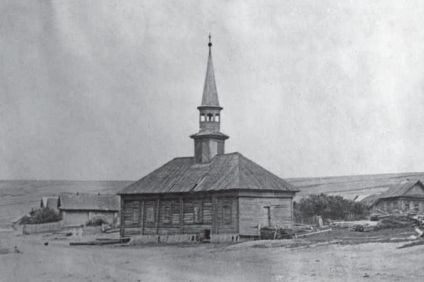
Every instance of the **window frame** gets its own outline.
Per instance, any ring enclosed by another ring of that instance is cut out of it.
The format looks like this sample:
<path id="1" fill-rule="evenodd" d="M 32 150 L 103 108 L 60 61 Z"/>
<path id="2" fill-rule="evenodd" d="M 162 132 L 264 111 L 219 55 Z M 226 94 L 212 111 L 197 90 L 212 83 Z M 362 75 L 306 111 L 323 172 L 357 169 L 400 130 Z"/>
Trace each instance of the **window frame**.
<path id="1" fill-rule="evenodd" d="M 155 206 L 153 205 L 149 205 L 145 207 L 145 220 L 146 224 L 152 224 L 156 223 L 155 208 Z M 149 211 L 151 208 L 151 213 L 149 213 Z M 150 217 L 148 216 L 151 215 Z"/>
<path id="2" fill-rule="evenodd" d="M 166 204 L 165 206 L 164 204 L 163 215 L 163 224 L 167 224 L 168 225 L 172 224 L 172 205 L 170 204 Z"/>
<path id="3" fill-rule="evenodd" d="M 232 224 L 232 207 L 230 202 L 224 202 L 222 206 L 222 221 L 224 225 L 228 225 Z M 228 212 L 227 213 L 224 211 L 228 210 Z"/>
<path id="4" fill-rule="evenodd" d="M 140 206 L 141 206 L 139 201 L 134 201 L 132 202 L 131 211 L 131 222 L 134 223 L 139 223 L 140 221 Z"/>
<path id="5" fill-rule="evenodd" d="M 203 202 L 196 202 L 194 203 L 193 204 L 193 223 L 195 224 L 199 224 L 203 223 Z M 198 213 L 197 213 L 196 212 L 196 208 L 198 209 Z M 197 215 L 196 217 L 196 213 Z"/>
<path id="6" fill-rule="evenodd" d="M 419 203 L 418 202 L 414 202 L 414 204 L 413 208 L 414 212 L 419 212 Z"/>

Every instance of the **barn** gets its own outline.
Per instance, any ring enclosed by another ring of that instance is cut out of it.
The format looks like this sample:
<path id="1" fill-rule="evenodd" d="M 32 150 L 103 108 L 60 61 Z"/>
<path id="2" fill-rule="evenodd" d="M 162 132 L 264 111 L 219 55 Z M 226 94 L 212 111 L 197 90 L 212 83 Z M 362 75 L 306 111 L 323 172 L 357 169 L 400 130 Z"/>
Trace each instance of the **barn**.
<path id="1" fill-rule="evenodd" d="M 391 213 L 395 212 L 410 213 L 424 213 L 424 187 L 423 183 L 419 180 L 409 180 L 392 185 L 387 191 L 381 194 L 374 197 L 372 202 L 368 201 L 370 204 L 370 208 L 375 210 L 379 210 Z"/>
<path id="2" fill-rule="evenodd" d="M 75 226 L 84 225 L 92 218 L 100 216 L 107 219 L 109 223 L 115 226 L 118 224 L 119 220 L 120 200 L 118 195 L 109 194 L 71 193 L 61 193 L 59 196 L 59 209 L 62 215 L 64 224 L 68 226 Z"/>
<path id="3" fill-rule="evenodd" d="M 190 136 L 194 141 L 194 156 L 175 158 L 149 174 L 125 188 L 118 193 L 121 197 L 121 236 L 126 237 L 134 235 L 164 235 L 191 234 L 207 239 L 224 235 L 231 235 L 253 237 L 258 235 L 258 227 L 265 226 L 291 227 L 293 222 L 293 198 L 297 190 L 290 184 L 239 153 L 225 153 L 225 140 L 230 137 L 220 132 L 221 114 L 222 108 L 219 104 L 213 67 L 211 49 L 212 44 L 209 40 L 209 53 L 201 106 L 199 106 L 199 132 Z"/>

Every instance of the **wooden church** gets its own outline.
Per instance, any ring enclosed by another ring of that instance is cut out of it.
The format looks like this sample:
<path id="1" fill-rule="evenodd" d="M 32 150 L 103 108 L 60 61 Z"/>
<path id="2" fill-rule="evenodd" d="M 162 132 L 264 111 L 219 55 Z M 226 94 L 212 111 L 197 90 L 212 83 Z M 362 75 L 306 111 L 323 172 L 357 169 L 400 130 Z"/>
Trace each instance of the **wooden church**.
<path id="1" fill-rule="evenodd" d="M 121 237 L 137 235 L 150 235 L 169 236 L 181 234 L 195 235 L 202 239 L 212 239 L 220 236 L 235 235 L 239 238 L 259 236 L 259 226 L 270 226 L 291 227 L 293 222 L 293 197 L 297 191 L 293 186 L 237 152 L 225 154 L 225 141 L 230 137 L 220 132 L 221 114 L 222 108 L 219 104 L 212 60 L 211 43 L 209 38 L 209 53 L 201 106 L 198 106 L 200 131 L 190 136 L 194 141 L 194 157 L 180 157 L 172 160 L 117 193 L 121 196 Z"/>

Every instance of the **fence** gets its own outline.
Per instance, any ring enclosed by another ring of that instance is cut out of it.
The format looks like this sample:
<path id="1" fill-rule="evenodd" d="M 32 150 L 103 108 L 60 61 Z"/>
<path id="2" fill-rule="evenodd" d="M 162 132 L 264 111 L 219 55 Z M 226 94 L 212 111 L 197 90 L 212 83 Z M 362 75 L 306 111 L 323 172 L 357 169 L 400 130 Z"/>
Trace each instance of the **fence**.
<path id="1" fill-rule="evenodd" d="M 62 229 L 64 225 L 63 226 L 63 221 L 59 221 L 59 222 L 48 223 L 42 224 L 25 224 L 23 227 L 23 234 L 29 234 L 42 233 L 58 231 Z"/>

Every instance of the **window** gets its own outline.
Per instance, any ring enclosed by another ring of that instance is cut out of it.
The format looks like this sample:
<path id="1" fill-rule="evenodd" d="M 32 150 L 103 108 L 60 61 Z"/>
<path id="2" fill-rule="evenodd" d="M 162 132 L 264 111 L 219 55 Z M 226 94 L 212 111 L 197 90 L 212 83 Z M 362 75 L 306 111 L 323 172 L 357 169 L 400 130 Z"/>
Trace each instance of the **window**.
<path id="1" fill-rule="evenodd" d="M 405 202 L 405 209 L 407 212 L 410 208 L 409 202 Z"/>
<path id="2" fill-rule="evenodd" d="M 200 116 L 200 120 L 201 122 L 205 122 L 205 114 L 201 114 Z"/>
<path id="3" fill-rule="evenodd" d="M 212 114 L 208 114 L 207 116 L 207 120 L 208 122 L 213 121 L 213 115 Z"/>
<path id="4" fill-rule="evenodd" d="M 201 223 L 203 222 L 203 218 L 202 205 L 201 203 L 195 203 L 193 208 L 194 216 L 194 223 Z"/>
<path id="5" fill-rule="evenodd" d="M 267 223 L 270 228 L 271 226 L 271 212 L 270 207 L 265 207 L 265 210 L 267 218 Z"/>
<path id="6" fill-rule="evenodd" d="M 171 222 L 172 217 L 171 206 L 168 205 L 164 207 L 163 223 L 166 224 L 170 224 Z"/>
<path id="7" fill-rule="evenodd" d="M 140 211 L 140 202 L 136 201 L 132 203 L 132 214 L 131 221 L 134 222 L 138 223 L 140 218 L 139 219 Z"/>
<path id="8" fill-rule="evenodd" d="M 221 115 L 217 114 L 215 116 L 215 122 L 219 122 L 220 120 L 220 116 Z"/>
<path id="9" fill-rule="evenodd" d="M 223 207 L 223 223 L 226 224 L 231 224 L 231 206 L 229 204 L 225 204 Z"/>
<path id="10" fill-rule="evenodd" d="M 155 222 L 154 207 L 155 206 L 151 205 L 146 207 L 146 223 L 153 223 Z"/>
<path id="11" fill-rule="evenodd" d="M 417 212 L 419 211 L 419 204 L 420 203 L 416 202 L 414 204 L 414 211 Z"/>

